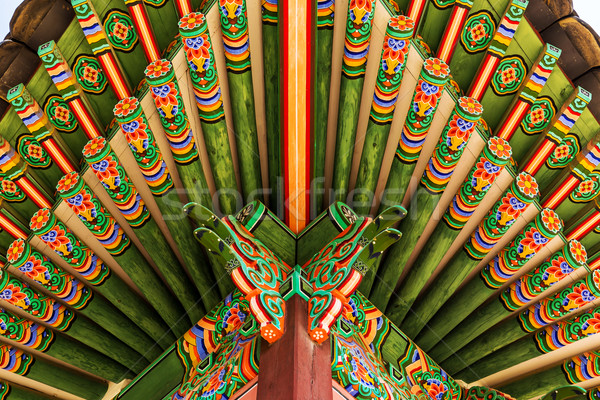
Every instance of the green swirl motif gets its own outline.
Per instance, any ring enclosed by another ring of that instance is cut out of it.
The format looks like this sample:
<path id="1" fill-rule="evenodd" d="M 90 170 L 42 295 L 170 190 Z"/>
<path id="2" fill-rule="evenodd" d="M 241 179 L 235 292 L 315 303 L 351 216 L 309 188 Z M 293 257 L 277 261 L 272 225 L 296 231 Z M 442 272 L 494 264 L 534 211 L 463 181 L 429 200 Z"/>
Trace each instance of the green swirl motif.
<path id="1" fill-rule="evenodd" d="M 450 7 L 454 5 L 455 1 L 456 0 L 432 0 L 431 3 L 437 8 L 441 9 L 445 9 Z"/>
<path id="2" fill-rule="evenodd" d="M 52 160 L 46 151 L 34 137 L 28 134 L 22 134 L 17 139 L 17 150 L 25 162 L 32 167 L 35 168 L 45 169 L 51 166 Z"/>
<path id="3" fill-rule="evenodd" d="M 563 168 L 569 164 L 581 150 L 581 144 L 578 136 L 574 134 L 569 134 L 563 138 L 559 146 L 556 147 L 554 151 L 550 157 L 546 162 L 546 166 L 551 169 L 559 169 Z"/>
<path id="4" fill-rule="evenodd" d="M 521 128 L 526 134 L 531 135 L 538 134 L 546 129 L 556 114 L 556 107 L 552 98 L 546 96 L 542 96 L 537 98 L 522 121 L 521 124 Z"/>
<path id="5" fill-rule="evenodd" d="M 55 335 L 53 331 L 39 324 L 35 323 L 30 320 L 20 317 L 0 308 L 0 334 L 5 337 L 20 344 L 43 352 L 47 350 L 53 342 Z"/>
<path id="6" fill-rule="evenodd" d="M 496 23 L 492 15 L 487 11 L 481 11 L 471 15 L 466 21 L 460 38 L 462 46 L 467 52 L 472 54 L 481 52 L 486 50 L 493 37 L 496 27 Z"/>
<path id="7" fill-rule="evenodd" d="M 592 172 L 587 174 L 587 176 L 579 185 L 575 190 L 571 192 L 569 197 L 573 202 L 580 203 L 592 201 L 594 199 L 600 194 L 600 173 L 596 172 Z"/>
<path id="8" fill-rule="evenodd" d="M 106 139 L 102 137 L 92 139 L 84 148 L 83 155 L 85 160 L 91 168 L 105 188 L 107 192 L 115 204 L 121 211 L 132 227 L 140 227 L 150 219 L 150 214 L 137 190 L 130 180 L 119 160 Z"/>
<path id="9" fill-rule="evenodd" d="M 486 50 L 492 39 L 496 30 L 496 22 L 491 14 L 487 11 L 480 11 L 471 15 L 467 20 L 460 36 L 460 43 L 467 53 L 475 54 Z"/>
<path id="10" fill-rule="evenodd" d="M 129 52 L 134 49 L 138 41 L 138 36 L 133 23 L 129 15 L 119 10 L 112 10 L 105 16 L 103 25 L 107 38 L 113 47 L 117 50 L 125 52 Z"/>
<path id="11" fill-rule="evenodd" d="M 498 95 L 501 96 L 509 95 L 515 93 L 519 88 L 522 82 L 527 75 L 527 68 L 525 62 L 521 56 L 516 55 L 516 56 L 505 57 L 500 63 L 492 78 L 491 82 L 493 91 Z"/>
<path id="12" fill-rule="evenodd" d="M 82 55 L 77 58 L 73 64 L 72 69 L 82 89 L 86 92 L 96 94 L 103 93 L 108 84 L 108 80 L 98 61 L 94 57 Z"/>
<path id="13" fill-rule="evenodd" d="M 342 70 L 343 74 L 349 79 L 363 77 L 365 72 L 369 47 L 369 43 L 372 29 L 372 22 L 374 15 L 376 0 L 352 0 L 349 5 L 346 23 L 345 43 Z"/>
<path id="14" fill-rule="evenodd" d="M 52 95 L 47 97 L 44 108 L 44 113 L 47 115 L 50 122 L 57 130 L 68 133 L 73 132 L 79 127 L 78 123 L 74 114 L 67 103 L 63 100 L 61 96 L 56 95 Z"/>
<path id="15" fill-rule="evenodd" d="M 250 45 L 248 33 L 248 26 L 246 0 L 219 0 L 219 8 L 221 25 L 227 69 L 231 72 L 238 73 L 244 72 L 250 68 Z"/>
<path id="16" fill-rule="evenodd" d="M 0 174 L 0 197 L 5 200 L 9 202 L 22 202 L 26 197 L 25 193 L 10 179 L 3 174 Z"/>

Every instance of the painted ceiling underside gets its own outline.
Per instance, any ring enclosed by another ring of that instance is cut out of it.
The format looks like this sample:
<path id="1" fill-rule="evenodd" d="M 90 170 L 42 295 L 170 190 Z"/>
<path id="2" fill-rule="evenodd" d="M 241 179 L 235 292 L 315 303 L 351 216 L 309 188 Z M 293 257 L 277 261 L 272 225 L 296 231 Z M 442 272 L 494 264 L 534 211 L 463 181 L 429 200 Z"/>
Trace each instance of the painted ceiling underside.
<path id="1" fill-rule="evenodd" d="M 499 392 L 473 394 L 481 387 L 493 388 L 521 400 L 539 397 L 558 387 L 573 384 L 587 390 L 588 399 L 600 398 L 600 203 L 600 144 L 600 48 L 598 35 L 579 19 L 568 0 L 327 0 L 317 2 L 315 30 L 301 40 L 282 42 L 276 2 L 253 0 L 51 0 L 26 0 L 15 12 L 8 37 L 0 45 L 0 251 L 3 268 L 0 283 L 0 397 L 9 399 L 58 398 L 103 398 L 110 382 L 111 397 L 139 373 L 162 384 L 156 399 L 171 398 L 180 378 L 164 383 L 150 371 L 179 371 L 176 353 L 187 352 L 196 320 L 215 326 L 213 318 L 240 295 L 227 273 L 233 268 L 225 255 L 209 252 L 211 236 L 193 232 L 207 221 L 193 202 L 213 210 L 218 216 L 232 215 L 289 267 L 308 265 L 312 256 L 352 222 L 403 206 L 407 214 L 393 227 L 403 234 L 367 270 L 353 299 L 367 318 L 381 311 L 388 328 L 421 358 L 404 365 L 381 333 L 370 337 L 385 366 L 389 364 L 435 400 L 458 400 L 473 386 L 469 399 L 492 398 Z M 310 95 L 302 97 L 284 78 L 304 70 Z M 246 347 L 240 366 L 258 369 Z M 198 372 L 206 364 L 192 357 L 190 362 Z M 251 330 L 242 329 L 244 340 L 252 341 Z M 296 51 L 311 55 L 307 59 L 293 58 Z M 137 398 L 125 389 L 119 398 Z M 290 32 L 297 22 L 285 20 Z"/>

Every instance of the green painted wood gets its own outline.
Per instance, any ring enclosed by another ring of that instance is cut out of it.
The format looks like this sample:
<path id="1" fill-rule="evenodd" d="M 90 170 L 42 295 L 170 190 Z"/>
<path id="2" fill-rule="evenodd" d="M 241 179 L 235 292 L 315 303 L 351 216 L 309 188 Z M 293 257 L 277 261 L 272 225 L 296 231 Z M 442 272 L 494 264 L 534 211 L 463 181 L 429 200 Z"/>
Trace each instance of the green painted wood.
<path id="1" fill-rule="evenodd" d="M 7 400 L 40 400 L 49 399 L 51 398 L 45 395 L 45 394 L 12 384 L 8 384 L 7 382 L 1 381 L 0 384 L 0 396 L 4 396 L 3 398 Z"/>
<path id="2" fill-rule="evenodd" d="M 284 188 L 281 178 L 284 174 L 283 169 L 281 132 L 280 111 L 280 88 L 282 84 L 280 80 L 280 55 L 278 13 L 277 2 L 265 2 L 261 6 L 262 18 L 262 36 L 264 83 L 265 92 L 264 97 L 266 111 L 266 122 L 268 162 L 268 172 L 270 192 L 268 198 L 270 208 L 277 214 L 284 211 Z M 318 59 L 319 47 L 315 50 L 317 60 L 315 65 L 319 68 L 319 62 L 327 63 L 327 59 L 322 60 Z M 315 95 L 314 111 L 318 112 L 319 106 L 316 102 L 316 93 Z M 317 153 L 313 153 L 312 157 L 319 157 Z M 311 175 L 320 177 L 325 174 L 321 173 L 317 175 Z M 315 72 L 315 79 L 318 79 L 318 72 Z M 318 142 L 316 132 L 313 138 Z M 322 107 L 328 110 L 328 104 Z M 319 33 L 317 33 L 317 43 L 319 39 Z M 320 19 L 318 15 L 317 25 Z M 330 72 L 330 68 L 326 71 Z M 325 156 L 323 153 L 323 161 Z"/>
<path id="3" fill-rule="evenodd" d="M 148 303 L 131 290 L 126 283 L 107 266 L 61 222 L 56 217 L 49 209 L 40 209 L 32 218 L 30 224 L 33 233 L 48 245 L 64 260 L 85 278 L 87 282 L 93 285 L 95 290 L 102 295 L 145 332 L 164 349 L 170 345 L 175 338 L 171 335 L 165 333 L 167 326 L 154 310 L 152 310 Z M 53 237 L 56 233 L 66 244 L 57 247 Z"/>
<path id="4" fill-rule="evenodd" d="M 444 128 L 414 195 L 412 199 L 410 208 L 417 211 L 401 222 L 398 229 L 405 233 L 402 240 L 392 247 L 376 273 L 379 278 L 373 286 L 370 300 L 380 309 L 385 309 L 398 281 L 413 250 L 420 238 L 433 213 L 470 138 L 483 111 L 480 104 L 476 100 L 461 97 Z M 405 305 L 412 304 L 414 297 L 406 296 L 401 289 L 394 294 L 403 300 Z M 398 320 L 404 316 L 397 316 Z"/>
<path id="5" fill-rule="evenodd" d="M 262 199 L 262 189 L 260 158 L 258 144 L 258 134 L 255 113 L 255 104 L 253 87 L 250 55 L 246 1 L 242 0 L 226 10 L 225 7 L 219 7 L 222 34 L 225 45 L 225 58 L 229 87 L 230 99 L 241 181 L 243 204 Z"/>
<path id="6" fill-rule="evenodd" d="M 40 253 L 32 249 L 28 242 L 20 239 L 14 241 L 8 250 L 8 263 L 3 268 L 20 279 L 29 278 L 69 305 L 82 315 L 87 317 L 121 340 L 133 349 L 142 354 L 150 361 L 160 353 L 158 348 L 154 346 L 153 340 L 144 332 L 136 326 L 131 324 L 129 319 L 103 297 L 96 295 L 69 273 L 55 265 Z M 29 263 L 34 264 L 29 271 Z"/>
<path id="7" fill-rule="evenodd" d="M 454 1 L 431 1 L 426 4 L 418 28 L 417 32 L 423 39 L 427 43 L 433 54 L 436 54 L 440 42 L 446 27 L 448 21 L 451 15 Z"/>
<path id="8" fill-rule="evenodd" d="M 167 350 L 141 373 L 126 387 L 116 396 L 112 400 L 137 400 L 141 399 L 156 400 L 160 400 L 174 388 L 182 383 L 186 371 L 177 353 L 177 347 L 174 345 Z"/>
<path id="9" fill-rule="evenodd" d="M 494 206 L 460 251 L 452 258 L 428 288 L 424 296 L 411 307 L 412 312 L 405 314 L 401 300 L 389 304 L 386 313 L 393 322 L 397 318 L 393 315 L 398 313 L 407 315 L 402 322 L 396 321 L 409 337 L 416 337 L 418 333 L 459 287 L 462 282 L 479 263 L 508 229 L 514 220 L 525 208 L 527 204 L 533 203 L 538 194 L 536 190 L 524 190 L 520 187 L 525 181 L 532 182 L 536 181 L 529 175 L 521 172 L 511 186 Z M 498 211 L 503 202 L 515 196 L 523 206 L 511 216 Z M 474 236 L 480 229 L 484 230 L 488 238 L 485 243 L 485 247 L 480 246 L 478 236 Z"/>
<path id="10" fill-rule="evenodd" d="M 226 296 L 226 293 L 231 292 L 235 287 L 232 281 L 226 272 L 226 266 L 222 263 L 218 257 L 208 252 L 207 255 L 212 272 L 214 276 L 215 282 L 219 290 L 222 297 Z M 184 213 L 199 227 L 203 226 L 207 221 L 217 217 L 209 210 L 203 206 L 197 203 L 187 203 L 183 209 Z"/>
<path id="11" fill-rule="evenodd" d="M 523 330 L 515 319 L 508 319 L 495 327 L 483 333 L 464 347 L 449 357 L 442 363 L 447 371 L 458 378 L 470 382 L 478 379 L 474 375 L 485 376 L 513 365 L 521 359 L 519 355 L 524 354 L 522 360 L 529 359 L 532 353 L 534 357 L 540 354 L 531 335 Z"/>
<path id="12" fill-rule="evenodd" d="M 130 240 L 124 233 L 122 229 L 105 209 L 95 195 L 79 175 L 75 172 L 66 175 L 59 182 L 57 190 L 61 198 L 78 216 L 91 233 L 95 235 L 141 291 L 149 302 L 173 330 L 177 336 L 186 331 L 179 317 L 185 313 L 183 309 L 139 251 L 136 246 L 132 246 Z"/>
<path id="13" fill-rule="evenodd" d="M 397 98 L 407 58 L 410 48 L 410 39 L 414 32 L 414 23 L 403 17 L 393 17 L 389 22 L 386 30 L 380 64 L 378 71 L 376 85 L 368 123 L 354 191 L 353 208 L 359 215 L 369 215 L 371 208 L 375 191 L 378 181 L 386 145 L 391 126 Z"/>
<path id="14" fill-rule="evenodd" d="M 420 333 L 417 339 L 421 347 L 426 351 L 431 350 L 438 342 L 440 337 L 444 337 L 459 325 L 472 312 L 481 305 L 499 289 L 526 264 L 528 260 L 540 251 L 554 236 L 559 236 L 566 245 L 566 240 L 560 234 L 562 223 L 556 213 L 549 209 L 543 209 L 534 220 L 524 227 L 522 231 L 481 270 L 480 277 L 474 277 L 459 290 L 455 292 L 451 299 L 442 306 L 428 324 L 428 329 Z M 490 318 L 489 324 L 494 320 L 495 316 L 503 311 L 503 306 L 499 304 L 491 306 L 490 312 L 485 318 Z M 538 238 L 538 243 L 532 245 L 527 237 L 535 234 Z M 453 310 L 451 320 L 445 319 L 449 309 Z M 486 319 L 482 318 L 472 323 L 484 323 Z M 473 327 L 473 333 L 482 328 Z M 443 359 L 441 352 L 435 352 Z M 466 335 L 465 340 L 472 337 Z"/>
<path id="15" fill-rule="evenodd" d="M 173 1 L 155 0 L 144 1 L 149 20 L 151 26 L 160 49 L 164 52 L 171 43 L 174 37 L 178 34 L 177 27 L 179 19 L 176 6 Z"/>
<path id="16" fill-rule="evenodd" d="M 0 347 L 3 359 L 9 359 L 15 363 L 10 366 L 3 367 L 3 369 L 65 391 L 90 400 L 100 400 L 108 388 L 106 383 L 97 381 L 70 370 L 60 367 L 42 359 L 23 352 L 11 346 L 3 345 Z"/>
<path id="17" fill-rule="evenodd" d="M 332 186 L 335 190 L 332 200 L 341 201 L 347 201 L 351 169 L 362 94 L 374 13 L 376 0 L 368 0 L 364 6 L 353 3 L 349 6 L 346 20 L 344 56 L 342 66 L 342 74 L 340 83 L 339 102 L 336 135 L 333 177 L 333 182 Z"/>
<path id="18" fill-rule="evenodd" d="M 296 235 L 276 216 L 263 204 L 259 201 L 254 201 L 242 209 L 236 216 L 237 220 L 251 233 L 268 248 L 280 257 L 284 262 L 290 266 L 297 264 L 297 252 L 300 251 L 300 246 L 296 244 Z M 322 244 L 324 240 L 320 238 Z M 310 256 L 314 255 L 313 251 Z"/>
<path id="19" fill-rule="evenodd" d="M 138 238 L 152 259 L 157 261 L 156 266 L 168 285 L 184 307 L 188 317 L 196 320 L 202 317 L 203 310 L 199 310 L 196 306 L 200 296 L 177 259 L 171 248 L 168 244 L 156 222 L 147 209 L 137 190 L 129 178 L 106 139 L 101 137 L 91 140 L 85 148 L 84 153 L 84 158 L 105 187 L 108 194 L 135 231 Z M 111 170 L 111 174 L 118 174 L 108 176 L 104 172 L 101 162 L 108 162 L 114 164 Z M 184 324 L 184 313 L 176 316 L 182 319 L 180 323 Z"/>
<path id="20" fill-rule="evenodd" d="M 314 124 L 312 154 L 312 173 L 313 185 L 311 189 L 311 216 L 317 217 L 325 208 L 324 201 L 325 187 L 325 167 L 327 132 L 327 126 L 329 115 L 329 108 L 333 39 L 333 29 L 335 2 L 331 1 L 317 2 L 317 20 L 314 83 Z"/>
<path id="21" fill-rule="evenodd" d="M 511 393 L 512 396 L 519 399 L 529 399 L 533 397 L 540 396 L 560 386 L 570 383 L 566 379 L 561 367 L 562 366 L 556 366 L 546 370 L 523 378 L 509 384 L 498 387 L 498 389 L 506 393 Z"/>
<path id="22" fill-rule="evenodd" d="M 203 14 L 192 13 L 180 20 L 179 29 L 184 50 L 187 56 L 189 70 L 196 99 L 203 135 L 220 204 L 220 212 L 224 214 L 233 214 L 242 206 L 238 204 L 237 185 L 224 110 L 220 93 L 220 85 L 215 63 L 215 58 L 208 30 L 208 25 Z M 203 58 L 198 54 L 199 42 L 201 48 L 208 53 L 207 59 Z M 270 155 L 268 160 L 278 159 L 279 147 L 276 147 L 277 155 Z M 271 94 L 266 94 L 266 102 L 268 99 Z M 266 115 L 276 115 L 275 111 Z M 267 142 L 271 144 L 270 135 Z"/>

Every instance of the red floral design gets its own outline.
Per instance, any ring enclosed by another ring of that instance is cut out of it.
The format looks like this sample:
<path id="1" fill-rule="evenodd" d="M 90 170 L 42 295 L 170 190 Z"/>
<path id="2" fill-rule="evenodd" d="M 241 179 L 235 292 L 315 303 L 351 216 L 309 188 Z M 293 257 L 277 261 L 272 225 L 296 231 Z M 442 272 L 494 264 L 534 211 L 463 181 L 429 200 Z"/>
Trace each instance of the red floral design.
<path id="1" fill-rule="evenodd" d="M 17 189 L 16 184 L 12 181 L 6 178 L 3 178 L 1 182 L 2 190 L 4 193 L 15 195 L 13 194 L 17 193 Z"/>
<path id="2" fill-rule="evenodd" d="M 64 192 L 69 190 L 77 184 L 79 180 L 79 178 L 78 174 L 74 172 L 70 172 L 70 173 L 62 177 L 59 181 L 57 186 L 57 190 L 60 192 Z"/>
<path id="3" fill-rule="evenodd" d="M 546 269 L 545 274 L 546 274 L 555 278 L 551 280 L 547 278 L 543 280 L 554 283 L 562 279 L 569 274 L 572 270 L 571 268 L 565 269 L 563 267 L 563 263 L 568 266 L 568 264 L 564 258 L 561 256 L 551 260 L 551 266 Z"/>
<path id="4" fill-rule="evenodd" d="M 65 236 L 66 232 L 62 229 L 57 226 L 51 231 L 50 230 L 51 235 L 46 233 L 45 237 L 51 237 L 54 239 L 51 241 L 46 239 L 45 242 L 51 249 L 55 251 L 59 250 L 61 253 L 65 254 L 69 251 L 64 250 L 69 243 L 70 245 L 70 240 Z"/>
<path id="5" fill-rule="evenodd" d="M 478 115 L 482 114 L 483 110 L 483 106 L 475 99 L 468 97 L 461 97 L 459 100 L 459 105 L 469 113 L 469 114 Z"/>
<path id="6" fill-rule="evenodd" d="M 562 222 L 560 218 L 553 210 L 549 209 L 542 209 L 542 221 L 548 230 L 552 232 L 559 232 L 562 227 Z"/>
<path id="7" fill-rule="evenodd" d="M 481 23 L 472 27 L 470 31 L 471 37 L 475 42 L 487 36 L 485 29 L 485 27 Z"/>
<path id="8" fill-rule="evenodd" d="M 83 72 L 83 79 L 95 85 L 97 83 L 98 79 L 99 71 L 94 68 L 88 65 L 86 65 Z"/>
<path id="9" fill-rule="evenodd" d="M 497 137 L 493 137 L 489 139 L 490 146 L 490 150 L 499 158 L 505 159 L 510 157 L 512 153 L 512 149 L 507 141 L 501 138 Z"/>
<path id="10" fill-rule="evenodd" d="M 106 139 L 102 137 L 96 137 L 91 140 L 85 145 L 83 153 L 86 156 L 94 156 L 104 148 L 106 144 Z"/>
<path id="11" fill-rule="evenodd" d="M 146 75 L 151 77 L 158 78 L 166 74 L 170 71 L 171 67 L 170 66 L 170 62 L 166 60 L 156 60 L 148 65 L 145 71 Z"/>
<path id="12" fill-rule="evenodd" d="M 112 178 L 119 177 L 119 173 L 117 169 L 117 163 L 110 154 L 105 160 L 107 161 L 107 165 L 102 167 L 102 169 L 94 169 L 94 171 L 99 180 L 103 182 Z"/>
<path id="13" fill-rule="evenodd" d="M 192 29 L 201 25 L 204 21 L 204 15 L 199 13 L 198 13 L 193 12 L 181 18 L 179 22 L 179 27 L 182 29 Z"/>
<path id="14" fill-rule="evenodd" d="M 21 292 L 20 288 L 9 283 L 2 291 L 0 294 L 0 298 L 1 298 L 7 301 L 11 304 L 15 305 L 23 309 L 27 309 L 30 303 L 27 295 Z"/>
<path id="15" fill-rule="evenodd" d="M 47 279 L 41 278 L 40 280 L 40 275 L 43 277 L 45 276 L 48 270 L 45 266 L 42 265 L 41 260 L 33 256 L 30 256 L 27 261 L 25 265 L 27 269 L 21 268 L 20 270 L 28 277 L 33 280 L 38 281 L 47 282 Z"/>
<path id="16" fill-rule="evenodd" d="M 30 143 L 28 147 L 28 155 L 32 158 L 40 160 L 43 156 L 43 151 L 42 147 L 36 144 Z"/>
<path id="17" fill-rule="evenodd" d="M 437 58 L 430 58 L 425 61 L 425 66 L 424 64 L 425 69 L 433 75 L 437 77 L 445 77 L 449 75 L 449 69 L 448 65 L 441 60 Z"/>
<path id="18" fill-rule="evenodd" d="M 70 110 L 69 109 L 57 104 L 59 102 L 55 102 L 56 108 L 55 106 L 54 113 L 54 117 L 64 122 L 68 122 L 69 120 L 70 114 Z"/>
<path id="19" fill-rule="evenodd" d="M 50 213 L 49 209 L 45 208 L 37 211 L 32 217 L 30 221 L 30 228 L 34 231 L 36 231 L 40 229 L 45 226 L 45 225 L 49 220 L 49 213 Z"/>
<path id="20" fill-rule="evenodd" d="M 390 20 L 389 25 L 394 28 L 396 28 L 401 31 L 405 31 L 409 30 L 414 29 L 414 21 L 410 18 L 406 16 L 402 15 L 401 15 L 394 17 Z"/>
<path id="21" fill-rule="evenodd" d="M 113 110 L 115 116 L 120 117 L 124 117 L 130 114 L 138 107 L 139 103 L 138 99 L 134 97 L 128 97 L 130 98 L 125 98 L 118 102 L 115 106 Z"/>
<path id="22" fill-rule="evenodd" d="M 555 149 L 554 153 L 554 157 L 556 160 L 560 160 L 569 156 L 569 146 L 567 145 L 560 145 Z"/>
<path id="23" fill-rule="evenodd" d="M 174 83 L 171 82 L 166 85 L 169 89 L 169 91 L 163 95 L 157 95 L 153 96 L 155 101 L 156 108 L 161 108 L 166 107 L 164 108 L 171 109 L 179 104 L 176 97 L 177 92 L 175 89 Z"/>
<path id="24" fill-rule="evenodd" d="M 7 258 L 10 263 L 17 261 L 19 257 L 23 254 L 24 250 L 24 243 L 22 239 L 17 239 L 11 244 L 7 252 Z"/>
<path id="25" fill-rule="evenodd" d="M 526 195 L 531 197 L 538 194 L 538 185 L 534 178 L 530 174 L 520 173 L 517 181 L 517 185 L 522 191 Z"/>
<path id="26" fill-rule="evenodd" d="M 579 241 L 575 240 L 571 240 L 569 243 L 569 249 L 570 253 L 573 257 L 579 264 L 584 264 L 587 260 L 587 252 L 583 246 Z"/>
<path id="27" fill-rule="evenodd" d="M 504 85 L 505 86 L 514 82 L 517 78 L 515 70 L 512 66 L 500 72 L 501 78 L 501 80 Z"/>
<path id="28" fill-rule="evenodd" d="M 124 24 L 120 22 L 116 22 L 113 27 L 112 34 L 118 37 L 125 44 L 127 43 L 126 39 L 129 32 L 129 27 Z"/>

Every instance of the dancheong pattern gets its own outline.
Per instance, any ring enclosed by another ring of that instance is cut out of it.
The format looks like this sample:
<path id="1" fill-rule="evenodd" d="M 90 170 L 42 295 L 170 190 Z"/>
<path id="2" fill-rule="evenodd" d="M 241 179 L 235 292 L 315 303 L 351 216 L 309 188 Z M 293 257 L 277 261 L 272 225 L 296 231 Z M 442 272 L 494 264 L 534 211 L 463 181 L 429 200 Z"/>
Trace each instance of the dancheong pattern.
<path id="1" fill-rule="evenodd" d="M 581 146 L 579 138 L 573 134 L 569 134 L 563 138 L 560 144 L 556 147 L 554 151 L 550 157 L 546 162 L 547 166 L 552 169 L 559 169 L 563 168 L 570 163 L 581 150 Z"/>
<path id="2" fill-rule="evenodd" d="M 85 244 L 81 243 L 75 235 L 60 221 L 56 217 L 49 209 L 44 208 L 39 210 L 32 216 L 29 226 L 33 234 L 37 236 L 90 283 L 93 285 L 100 285 L 108 276 L 110 271 L 98 257 Z"/>
<path id="3" fill-rule="evenodd" d="M 496 23 L 491 15 L 488 11 L 481 11 L 471 15 L 465 23 L 461 37 L 461 44 L 466 51 L 470 53 L 476 53 L 484 51 L 492 40 L 496 27 Z"/>
<path id="4" fill-rule="evenodd" d="M 194 400 L 198 399 L 223 400 L 229 399 L 233 394 L 258 374 L 258 340 L 259 326 L 250 312 L 250 306 L 244 295 L 237 290 L 227 296 L 224 301 L 212 310 L 177 341 L 176 346 L 178 354 L 186 369 L 185 380 L 181 387 L 172 395 L 171 400 Z"/>
<path id="5" fill-rule="evenodd" d="M 17 150 L 25 162 L 33 168 L 47 168 L 52 164 L 52 160 L 46 151 L 41 145 L 33 136 L 26 134 L 22 134 L 17 139 Z"/>
<path id="6" fill-rule="evenodd" d="M 534 338 L 538 347 L 542 352 L 547 353 L 553 351 L 589 336 L 594 335 L 600 332 L 600 308 L 594 308 L 572 319 L 564 320 L 552 325 L 548 326 L 543 330 L 536 333 Z"/>
<path id="7" fill-rule="evenodd" d="M 107 78 L 99 63 L 95 58 L 88 56 L 79 56 L 75 61 L 72 67 L 74 73 L 83 90 L 90 93 L 101 93 L 106 89 L 108 82 Z"/>
<path id="8" fill-rule="evenodd" d="M 596 172 L 592 172 L 587 174 L 586 178 L 582 181 L 580 183 L 576 189 L 569 195 L 569 198 L 576 203 L 593 201 L 600 193 L 600 174 Z"/>
<path id="9" fill-rule="evenodd" d="M 226 65 L 229 70 L 236 73 L 241 73 L 250 68 L 250 44 L 248 32 L 248 25 L 246 4 L 246 0 L 219 0 L 219 6 L 221 25 L 223 35 L 225 58 L 226 56 Z"/>
<path id="10" fill-rule="evenodd" d="M 139 39 L 132 21 L 129 15 L 118 10 L 114 10 L 106 14 L 103 25 L 106 35 L 111 44 L 115 49 L 126 52 L 132 51 Z"/>
<path id="11" fill-rule="evenodd" d="M 515 93 L 519 88 L 523 80 L 527 74 L 527 69 L 523 59 L 519 56 L 512 56 L 510 57 L 505 57 L 500 63 L 492 78 L 491 85 L 494 91 L 498 95 L 507 95 Z"/>
<path id="12" fill-rule="evenodd" d="M 59 95 L 52 95 L 47 98 L 45 107 L 44 108 L 44 112 L 48 117 L 51 124 L 58 130 L 64 132 L 74 132 L 79 126 L 75 116 L 66 102 Z"/>
<path id="13" fill-rule="evenodd" d="M 546 129 L 556 113 L 556 108 L 553 100 L 549 97 L 543 96 L 536 99 L 526 115 L 523 119 L 520 126 L 525 133 L 529 135 L 538 134 Z"/>
<path id="14" fill-rule="evenodd" d="M 375 0 L 351 0 L 349 5 L 346 23 L 346 29 L 342 70 L 343 74 L 349 78 L 359 78 L 364 76 L 366 66 L 375 7 Z"/>

